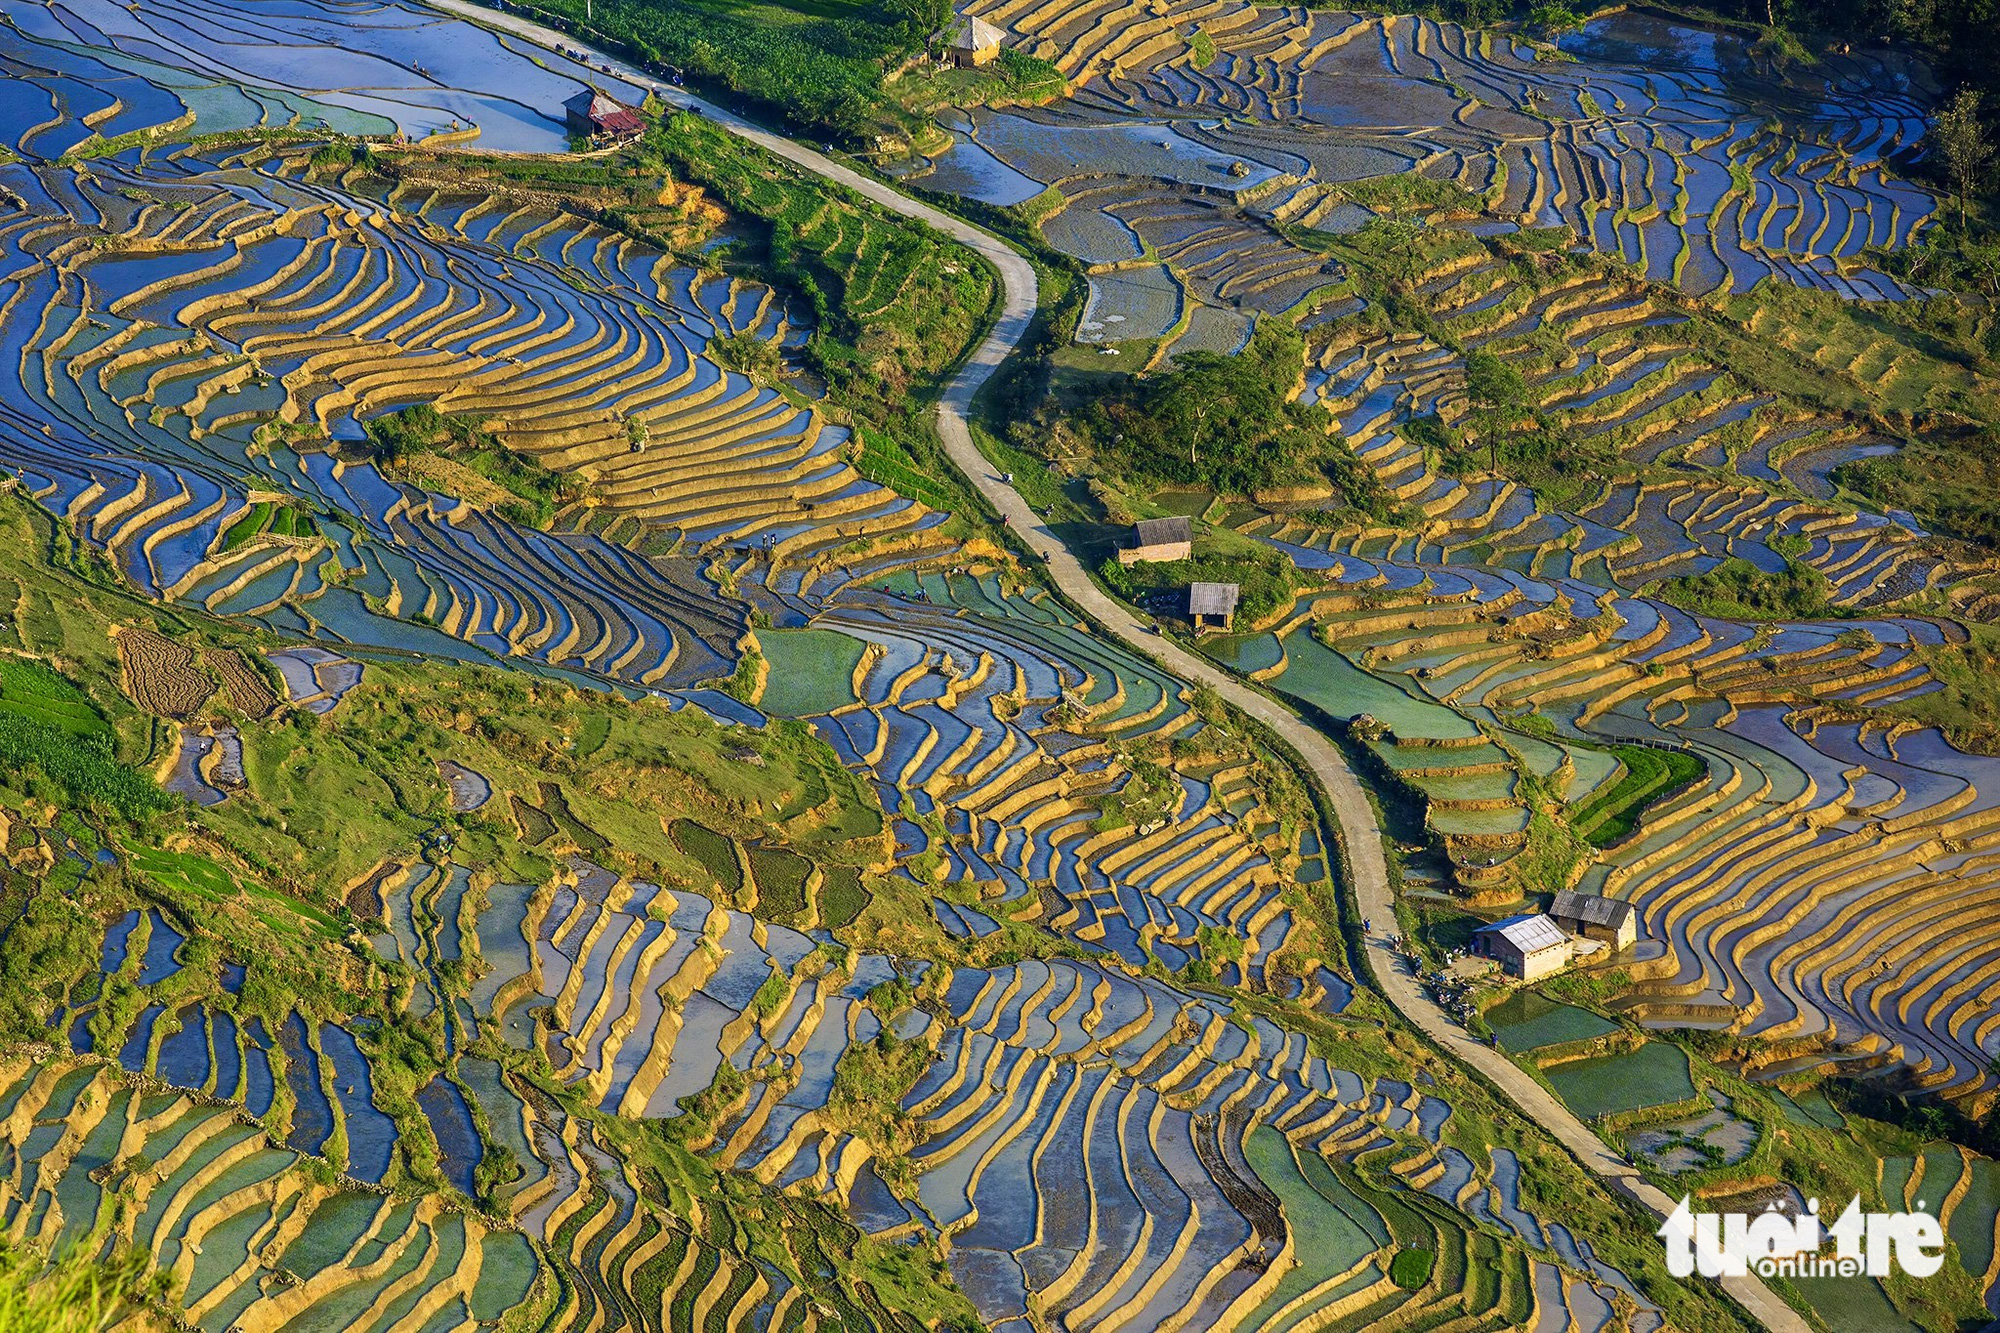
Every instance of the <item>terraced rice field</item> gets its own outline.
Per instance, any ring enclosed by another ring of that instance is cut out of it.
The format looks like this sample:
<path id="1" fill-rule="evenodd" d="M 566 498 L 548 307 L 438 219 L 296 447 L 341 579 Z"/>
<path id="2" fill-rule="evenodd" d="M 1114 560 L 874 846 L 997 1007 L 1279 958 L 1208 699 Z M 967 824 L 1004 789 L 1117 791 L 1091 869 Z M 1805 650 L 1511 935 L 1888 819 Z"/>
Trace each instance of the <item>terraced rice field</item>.
<path id="1" fill-rule="evenodd" d="M 1372 745 L 1393 779 L 1419 795 L 1459 893 L 1502 903 L 1514 897 L 1509 866 L 1527 844 L 1523 780 L 1551 783 L 1571 809 L 1616 786 L 1622 766 L 1598 748 L 1609 742 L 1673 746 L 1701 761 L 1706 776 L 1643 813 L 1637 830 L 1594 853 L 1579 887 L 1631 901 L 1641 914 L 1641 944 L 1619 964 L 1632 978 L 1631 1013 L 1662 1026 L 1716 1023 L 1744 1036 L 1796 1043 L 1772 1069 L 1798 1069 L 1801 1050 L 1867 1067 L 1908 1067 L 1922 1086 L 1982 1100 L 1991 1096 L 1984 915 L 1982 777 L 1992 760 L 1956 750 L 1938 732 L 1866 713 L 1866 707 L 1939 688 L 1912 649 L 1962 631 L 1930 620 L 1898 619 L 1759 626 L 1711 619 L 1570 577 L 1427 563 L 1299 549 L 1299 558 L 1330 570 L 1341 583 L 1309 604 L 1260 661 L 1259 675 L 1343 718 L 1368 711 L 1388 728 Z M 1555 723 L 1552 740 L 1517 728 L 1527 714 Z M 1935 855 L 1933 838 L 1951 838 L 1954 851 Z"/>
<path id="2" fill-rule="evenodd" d="M 1354 200 L 1356 184 L 1409 175 L 1456 187 L 1499 228 L 1567 227 L 1582 244 L 1622 258 L 1650 278 L 1700 293 L 1745 291 L 1767 277 L 1865 299 L 1899 298 L 1899 285 L 1860 261 L 1864 248 L 1907 243 L 1935 209 L 1930 194 L 1895 177 L 1889 164 L 1920 137 L 1932 84 L 1926 71 L 1895 55 L 1841 57 L 1800 76 L 1755 53 L 1741 38 L 1682 28 L 1659 16 L 1619 13 L 1563 38 L 1560 57 L 1519 40 L 1429 19 L 1225 4 L 982 0 L 969 10 L 1002 29 L 1016 49 L 1054 62 L 1072 82 L 1069 96 L 1049 108 L 975 113 L 923 178 L 925 184 L 1011 204 L 1033 190 L 994 195 L 986 182 L 1001 171 L 1054 191 L 1042 228 L 1049 243 L 1091 266 L 1092 305 L 1118 308 L 1135 263 L 1157 259 L 1194 319 L 1084 329 L 1084 341 L 1154 338 L 1170 328 L 1192 350 L 1223 310 L 1240 320 L 1305 311 L 1339 295 L 1343 273 L 1300 236 L 1354 232 L 1373 215 Z"/>
<path id="3" fill-rule="evenodd" d="M 1705 352 L 1686 315 L 1652 287 L 1605 271 L 1586 271 L 1531 288 L 1509 277 L 1499 257 L 1468 241 L 1419 287 L 1457 348 L 1493 356 L 1523 373 L 1529 402 L 1569 435 L 1613 458 L 1608 481 L 1556 505 L 1514 480 L 1444 474 L 1411 422 L 1463 423 L 1471 411 L 1462 355 L 1420 333 L 1380 334 L 1364 319 L 1336 318 L 1311 333 L 1306 390 L 1394 498 L 1420 514 L 1415 530 L 1324 531 L 1275 515 L 1250 531 L 1330 555 L 1387 556 L 1411 564 L 1477 564 L 1631 590 L 1675 576 L 1705 574 L 1734 559 L 1773 575 L 1795 563 L 1823 576 L 1831 606 L 1853 610 L 1934 593 L 1951 612 L 1985 620 L 1995 610 L 1981 583 L 1991 560 L 1925 540 L 1910 524 L 1803 497 L 1831 495 L 1827 474 L 1839 462 L 1891 447 L 1864 428 L 1745 380 Z"/>
<path id="4" fill-rule="evenodd" d="M 1246 942 L 1242 957 L 1216 961 L 1223 982 L 1258 986 L 1290 936 L 1295 917 L 1280 893 L 1287 872 L 1319 857 L 1276 836 L 1278 820 L 1257 798 L 1245 766 L 1179 770 L 1157 814 L 1143 820 L 1104 820 L 1137 779 L 1128 752 L 1154 738 L 1189 738 L 1202 728 L 1177 684 L 1140 660 L 1092 638 L 1050 600 L 1005 592 L 994 579 L 929 575 L 888 584 L 895 591 L 855 593 L 814 620 L 866 644 L 856 701 L 813 717 L 814 726 L 844 759 L 871 777 L 887 811 L 898 818 L 899 852 L 932 866 L 933 883 L 970 907 L 938 900 L 948 930 L 976 931 L 992 909 L 1039 919 L 1052 929 L 1142 966 L 1150 956 L 1178 968 L 1201 956 L 1200 932 L 1215 929 Z"/>
<path id="5" fill-rule="evenodd" d="M 143 589 L 170 600 L 337 642 L 477 657 L 528 656 L 550 667 L 639 685 L 675 685 L 727 672 L 743 627 L 740 615 L 716 596 L 701 560 L 725 549 L 754 552 L 797 584 L 858 539 L 921 544 L 943 517 L 866 482 L 844 460 L 847 432 L 706 358 L 717 335 L 750 334 L 779 344 L 801 337 L 796 315 L 771 290 L 676 267 L 664 255 L 555 207 L 343 177 L 261 147 L 92 158 L 79 176 L 24 148 L 25 161 L 4 168 L 5 186 L 21 205 L 5 223 L 0 339 L 20 368 L 0 461 Z M 413 403 L 484 417 L 504 446 L 586 483 L 551 531 L 524 529 L 468 502 L 386 475 L 364 457 L 362 422 Z M 511 93 L 574 85 L 475 30 L 469 47 L 450 40 L 450 23 L 412 10 L 371 11 L 409 71 L 427 57 L 405 44 L 422 31 L 439 68 L 420 76 L 419 102 L 452 74 L 511 64 L 534 74 Z M 94 61 L 71 43 L 37 48 L 58 69 Z M 489 123 L 519 112 L 499 97 L 469 98 Z M 178 36 L 198 47 L 210 39 L 209 16 Z M 91 39 L 163 48 L 115 29 Z M 307 59 L 278 44 L 248 59 Z"/>
<path id="6" fill-rule="evenodd" d="M 887 814 L 874 865 L 821 863 L 791 845 L 822 806 L 777 811 L 768 839 L 694 810 L 657 830 L 695 880 L 648 871 L 569 806 L 609 728 L 585 729 L 532 792 L 426 751 L 418 784 L 451 812 L 303 922 L 400 1013 L 274 998 L 182 902 L 233 903 L 252 873 L 186 849 L 124 853 L 138 905 L 100 913 L 104 941 L 48 1017 L 68 1050 L 0 1071 L 0 1216 L 17 1240 L 122 1239 L 171 1276 L 197 1327 L 444 1328 L 526 1326 L 919 1333 L 893 1288 L 844 1278 L 857 1254 L 934 1255 L 992 1328 L 1664 1328 L 1666 1295 L 1602 1258 L 1582 1219 L 1623 1216 L 1547 1144 L 1369 1014 L 1331 927 L 1335 841 L 1257 742 L 1232 733 L 1185 685 L 946 532 L 945 515 L 860 477 L 846 426 L 712 358 L 719 337 L 802 342 L 803 299 L 702 271 L 551 202 L 373 177 L 290 139 L 189 145 L 193 132 L 330 127 L 546 149 L 581 68 L 423 9 L 302 0 L 278 5 L 10 8 L 0 251 L 0 461 L 71 539 L 189 624 L 228 617 L 259 647 L 200 651 L 135 625 L 115 641 L 129 699 L 181 725 L 162 772 L 213 819 L 248 806 L 243 741 L 259 725 L 333 728 L 373 697 L 398 654 L 484 663 L 642 695 L 790 742 L 810 730 Z M 1462 411 L 1462 366 L 1418 338 L 1369 339 L 1322 311 L 1307 384 L 1370 465 L 1436 521 L 1419 536 L 1330 531 L 1283 512 L 1244 523 L 1327 578 L 1283 623 L 1218 649 L 1331 718 L 1372 718 L 1360 742 L 1381 781 L 1415 797 L 1457 892 L 1486 906 L 1511 896 L 1542 792 L 1579 807 L 1622 790 L 1624 746 L 1663 745 L 1699 759 L 1702 775 L 1597 849 L 1579 882 L 1638 907 L 1631 1015 L 1782 1040 L 1784 1073 L 1823 1059 L 1911 1069 L 1935 1090 L 1989 1099 L 1984 765 L 1927 733 L 1845 712 L 1935 687 L 1912 648 L 1946 632 L 1909 616 L 1760 629 L 1681 613 L 1642 594 L 1647 577 L 1795 548 L 1855 610 L 1904 585 L 1975 601 L 1968 574 L 1896 528 L 1757 489 L 1754 472 L 1869 444 L 1758 403 L 1690 348 L 1647 341 L 1661 312 L 1603 285 L 1520 299 L 1473 262 L 1427 293 L 1499 352 L 1545 321 L 1571 341 L 1582 381 L 1543 383 L 1548 407 L 1650 459 L 1724 450 L 1745 484 L 1650 483 L 1553 516 L 1516 490 L 1434 478 L 1398 431 L 1413 409 Z M 1897 294 L 1847 263 L 1863 243 L 1906 241 L 1931 206 L 1881 166 L 1915 132 L 1920 99 L 1808 131 L 1761 108 L 1801 95 L 1737 52 L 1648 76 L 1599 29 L 1575 67 L 1433 22 L 1279 10 L 1001 6 L 978 7 L 1077 81 L 1058 108 L 973 115 L 933 177 L 1009 203 L 1055 187 L 1047 238 L 1096 266 L 1082 336 L 1234 351 L 1257 320 L 1310 310 L 1344 275 L 1291 230 L 1362 223 L 1333 185 L 1414 170 L 1711 291 L 1770 276 L 1854 294 Z M 543 528 L 372 455 L 368 423 L 413 404 L 482 418 L 502 448 L 581 484 Z M 1696 1095 L 1679 1048 L 1658 1042 L 1547 1071 L 1582 1115 L 1658 1110 Z M 1604 1034 L 1606 1019 L 1524 1001 L 1488 1017 L 1525 1054 Z M 1970 1161 L 1949 1222 L 1963 1254 L 1991 1256 L 1996 1184 Z M 0 709 L 101 729 L 89 705 L 0 669 Z M 1196 70 L 1181 51 L 1197 18 L 1216 57 Z M 928 957 L 850 945 L 903 931 Z"/>
<path id="7" fill-rule="evenodd" d="M 909 573 L 956 552 L 937 515 L 856 476 L 843 429 L 709 360 L 716 336 L 801 337 L 787 298 L 702 274 L 553 206 L 407 186 L 314 166 L 308 146 L 174 147 L 189 129 L 388 122 L 419 135 L 453 114 L 502 146 L 534 146 L 549 66 L 495 82 L 492 38 L 453 42 L 451 25 L 409 9 L 371 9 L 337 57 L 326 53 L 347 12 L 312 3 L 267 11 L 37 14 L 5 37 L 67 97 L 103 68 L 133 69 L 120 112 L 87 135 L 15 131 L 0 329 L 22 390 L 0 407 L 0 459 L 75 538 L 155 599 L 277 633 L 285 646 L 200 653 L 146 628 L 117 636 L 130 698 L 150 713 L 186 719 L 171 781 L 201 803 L 242 791 L 242 736 L 213 700 L 253 726 L 296 710 L 335 717 L 383 653 L 434 653 L 661 691 L 727 676 L 746 642 L 751 603 L 723 587 L 755 582 L 763 710 L 692 688 L 673 701 L 736 723 L 799 716 L 869 783 L 894 821 L 896 874 L 963 940 L 1037 921 L 1093 958 L 945 969 L 826 945 L 871 907 L 861 873 L 678 822 L 669 836 L 716 877 L 716 896 L 630 880 L 579 859 L 542 885 L 487 883 L 469 865 L 390 859 L 347 897 L 373 958 L 445 1064 L 414 1090 L 400 1086 L 378 1020 L 254 1001 L 198 924 L 153 908 L 121 917 L 53 1020 L 73 1054 L 9 1073 L 10 1224 L 43 1242 L 104 1216 L 178 1283 L 199 1326 L 470 1327 L 530 1301 L 548 1325 L 810 1330 L 828 1322 L 915 1332 L 865 1285 L 807 1300 L 783 1268 L 691 1223 L 620 1143 L 622 1121 L 677 1121 L 713 1168 L 841 1206 L 870 1233 L 933 1235 L 980 1315 L 1003 1325 L 1036 1304 L 1075 1326 L 1210 1321 L 1452 1316 L 1485 1328 L 1518 1321 L 1539 1265 L 1592 1285 L 1625 1280 L 1530 1228 L 1502 1229 L 1486 1201 L 1505 1164 L 1447 1145 L 1444 1099 L 1332 1065 L 1298 1033 L 1138 974 L 1150 962 L 1337 1011 L 1352 988 L 1302 943 L 1287 885 L 1331 880 L 1324 840 L 1264 799 L 1252 756 L 1157 766 L 1144 755 L 1205 731 L 1181 685 L 996 575 Z M 371 462 L 365 424 L 413 402 L 483 417 L 504 447 L 588 484 L 547 530 L 529 529 Z M 1280 1284 L 1291 1226 L 1246 1143 L 1280 1133 L 1320 1207 L 1378 1219 L 1353 1235 L 1358 1281 Z M 893 1161 L 857 1129 L 840 1073 L 889 1041 L 921 1056 L 888 1100 L 920 1148 Z M 530 844 L 612 850 L 550 782 L 505 804 Z M 202 855 L 147 850 L 132 871 L 189 902 L 233 902 L 236 877 Z M 854 1241 L 825 1213 L 784 1242 L 815 1282 Z M 371 80 L 369 91 L 262 96 L 260 77 L 310 89 L 292 63 Z M 1413 1292 L 1387 1280 L 1391 1248 L 1419 1244 L 1442 1255 L 1436 1278 Z M 478 815 L 495 794 L 485 774 L 438 762 L 451 809 Z M 1042 1183 L 1058 1169 L 1098 1182 L 1087 1210 Z M 1456 1278 L 1476 1256 L 1504 1275 L 1466 1289 Z M 1214 157 L 1189 139 L 1167 155 L 1191 171 Z M 929 986 L 923 1009 L 879 999 L 897 986 Z M 254 35 L 209 59 L 221 21 Z"/>
<path id="8" fill-rule="evenodd" d="M 1511 1052 L 1527 1052 L 1571 1042 L 1588 1041 L 1617 1030 L 1616 1025 L 1586 1010 L 1550 1001 L 1533 991 L 1520 991 L 1482 1015 L 1502 1046 Z"/>
<path id="9" fill-rule="evenodd" d="M 1567 1104 L 1581 1116 L 1592 1118 L 1646 1110 L 1692 1100 L 1697 1092 L 1688 1076 L 1687 1056 L 1678 1048 L 1665 1042 L 1648 1042 L 1632 1053 L 1557 1064 L 1545 1070 L 1550 1081 Z"/>
<path id="10" fill-rule="evenodd" d="M 1434 1310 L 1499 1328 L 1521 1317 L 1531 1267 L 1547 1264 L 1611 1306 L 1630 1283 L 1520 1208 L 1508 1153 L 1479 1164 L 1443 1139 L 1452 1108 L 1406 1083 L 1364 1079 L 1309 1052 L 1304 1038 L 1113 967 L 1071 962 L 960 969 L 933 980 L 936 1007 L 882 1016 L 869 994 L 909 967 L 866 953 L 824 970 L 810 937 L 579 862 L 565 888 L 498 887 L 470 914 L 464 872 L 418 866 L 383 880 L 381 957 L 413 968 L 420 1016 L 445 1002 L 454 1045 L 493 1035 L 516 1051 L 538 1046 L 583 1097 L 625 1117 L 677 1118 L 733 1067 L 743 1088 L 695 1143 L 717 1164 L 777 1186 L 840 1198 L 865 1229 L 892 1236 L 926 1228 L 945 1238 L 953 1272 L 989 1323 L 1022 1317 L 1029 1301 L 1069 1318 L 1150 1322 L 1187 1308 L 1214 1322 L 1282 1327 L 1327 1309 L 1367 1320 Z M 552 1276 L 571 1300 L 639 1315 L 632 1302 L 722 1299 L 735 1320 L 779 1323 L 789 1302 L 784 1278 L 659 1224 L 594 1131 L 492 1061 L 468 1056 L 393 1117 L 374 1102 L 367 1053 L 347 1027 L 291 1016 L 275 1032 L 198 1004 L 171 1015 L 153 1003 L 125 1036 L 76 1013 L 71 1042 L 156 1078 L 166 1091 L 127 1090 L 101 1062 L 62 1060 L 0 1070 L 16 1179 L 7 1217 L 45 1239 L 109 1216 L 164 1269 L 196 1272 L 188 1308 L 201 1327 L 220 1327 L 272 1298 L 276 1317 L 339 1321 L 367 1308 L 424 1309 L 440 1328 L 488 1318 Z M 841 1129 L 832 1103 L 840 1063 L 887 1024 L 925 1056 L 901 1107 L 922 1130 L 912 1193 L 891 1193 L 870 1144 Z M 101 965 L 150 993 L 183 980 L 182 935 L 155 909 L 114 925 Z M 410 1140 L 437 1145 L 445 1178 L 462 1188 L 496 1144 L 522 1166 L 497 1220 L 408 1189 Z M 1416 1242 L 1500 1265 L 1499 1285 L 1399 1287 L 1386 1277 L 1390 1251 Z M 489 967 L 468 1007 L 439 978 L 469 950 Z M 298 1170 L 302 1155 L 325 1157 L 342 1172 L 333 1188 Z M 1644 1298 L 1626 1297 L 1636 1328 L 1659 1326 Z M 1048 1184 L 1084 1177 L 1088 1193 Z M 1339 1238 L 1339 1262 L 1317 1243 Z"/>
<path id="11" fill-rule="evenodd" d="M 205 133 L 260 128 L 433 138 L 508 151 L 560 152 L 567 140 L 559 105 L 586 78 L 622 100 L 637 102 L 637 89 L 550 53 L 530 62 L 513 42 L 414 4 L 274 6 L 252 3 L 152 6 L 139 13 L 86 3 L 10 10 L 0 49 L 21 81 L 0 125 L 0 140 L 22 157 L 54 158 L 83 149 L 197 127 Z"/>

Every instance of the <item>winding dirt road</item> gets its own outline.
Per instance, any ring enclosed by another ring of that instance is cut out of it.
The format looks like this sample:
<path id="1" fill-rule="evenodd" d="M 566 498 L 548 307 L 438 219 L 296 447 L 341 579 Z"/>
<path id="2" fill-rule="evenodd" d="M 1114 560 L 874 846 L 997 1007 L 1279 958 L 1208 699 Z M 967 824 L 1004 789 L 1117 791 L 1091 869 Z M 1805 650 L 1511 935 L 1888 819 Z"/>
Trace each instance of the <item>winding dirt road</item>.
<path id="1" fill-rule="evenodd" d="M 1004 284 L 1001 310 L 989 333 L 948 386 L 937 408 L 937 427 L 950 457 L 1024 544 L 1046 564 L 1049 580 L 1102 630 L 1186 681 L 1210 687 L 1229 704 L 1279 734 L 1302 758 L 1331 804 L 1345 851 L 1344 864 L 1362 919 L 1380 924 L 1365 940 L 1378 986 L 1398 1011 L 1448 1054 L 1474 1069 L 1512 1101 L 1525 1117 L 1547 1130 L 1590 1172 L 1663 1219 L 1676 1203 L 1645 1180 L 1554 1096 L 1497 1050 L 1473 1039 L 1435 1004 L 1389 947 L 1396 919 L 1381 834 L 1371 803 L 1338 749 L 1321 732 L 1272 698 L 1155 632 L 1153 625 L 1104 593 L 1081 563 L 977 449 L 966 420 L 975 395 L 1024 337 L 1038 304 L 1038 279 L 1027 260 L 998 238 L 817 152 L 660 81 L 614 56 L 593 52 L 593 61 L 670 104 L 694 110 L 780 158 L 839 184 L 897 214 L 922 221 L 978 253 L 992 265 Z M 1812 1333 L 1804 1319 L 1754 1276 L 1720 1279 L 1724 1290 L 1772 1333 Z M 589 50 L 578 40 L 514 14 L 503 14 L 463 0 L 426 0 L 435 7 L 546 46 Z"/>

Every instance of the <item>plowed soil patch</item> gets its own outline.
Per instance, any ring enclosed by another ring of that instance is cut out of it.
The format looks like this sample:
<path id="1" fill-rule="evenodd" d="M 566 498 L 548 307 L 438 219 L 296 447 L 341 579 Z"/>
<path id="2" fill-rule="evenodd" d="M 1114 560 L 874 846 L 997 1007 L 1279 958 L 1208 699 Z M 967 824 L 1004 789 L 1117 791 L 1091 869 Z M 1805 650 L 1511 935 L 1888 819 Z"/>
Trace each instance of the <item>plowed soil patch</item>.
<path id="1" fill-rule="evenodd" d="M 140 707 L 163 717 L 186 718 L 196 713 L 216 690 L 216 682 L 198 667 L 196 652 L 154 631 L 141 628 L 125 628 L 115 635 L 126 694 Z"/>
<path id="2" fill-rule="evenodd" d="M 230 705 L 247 716 L 254 718 L 264 718 L 276 707 L 277 697 L 265 680 L 237 649 L 217 649 L 207 655 L 208 664 L 221 679 L 225 696 Z"/>

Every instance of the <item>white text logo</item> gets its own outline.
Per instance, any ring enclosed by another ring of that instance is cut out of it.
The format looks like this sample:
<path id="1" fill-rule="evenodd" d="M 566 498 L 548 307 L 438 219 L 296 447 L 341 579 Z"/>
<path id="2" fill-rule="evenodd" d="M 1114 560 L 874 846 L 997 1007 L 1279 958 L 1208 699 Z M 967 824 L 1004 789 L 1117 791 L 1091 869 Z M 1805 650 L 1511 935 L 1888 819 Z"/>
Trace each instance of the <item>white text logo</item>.
<path id="1" fill-rule="evenodd" d="M 1741 1276 L 1753 1270 L 1764 1276 L 1888 1276 L 1893 1265 L 1918 1278 L 1933 1276 L 1943 1262 L 1944 1236 L 1938 1220 L 1922 1209 L 1906 1213 L 1861 1213 L 1858 1195 L 1830 1227 L 1821 1228 L 1817 1198 L 1795 1219 L 1778 1210 L 1775 1204 L 1753 1219 L 1743 1214 L 1692 1213 L 1686 1195 L 1656 1233 L 1664 1240 L 1669 1273 L 1684 1278 L 1699 1272 L 1703 1277 Z M 1834 1254 L 1820 1253 L 1829 1238 L 1834 1244 Z"/>

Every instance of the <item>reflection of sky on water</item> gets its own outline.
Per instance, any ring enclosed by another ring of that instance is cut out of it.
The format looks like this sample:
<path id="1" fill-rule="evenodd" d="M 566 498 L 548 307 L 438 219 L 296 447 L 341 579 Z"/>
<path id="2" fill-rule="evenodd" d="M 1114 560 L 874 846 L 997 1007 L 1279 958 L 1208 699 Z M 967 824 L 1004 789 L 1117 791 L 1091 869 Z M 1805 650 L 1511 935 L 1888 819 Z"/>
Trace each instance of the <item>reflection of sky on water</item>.
<path id="1" fill-rule="evenodd" d="M 1923 70 L 1891 51 L 1839 56 L 1800 71 L 1777 71 L 1740 36 L 1631 12 L 1593 21 L 1559 42 L 1569 60 L 1538 59 L 1530 48 L 1474 36 L 1450 23 L 1317 11 L 1295 20 L 1307 56 L 1222 52 L 1198 74 L 1170 56 L 1084 69 L 1075 97 L 1040 111 L 954 113 L 954 130 L 970 128 L 1004 168 L 1075 196 L 1043 233 L 1056 248 L 1096 265 L 1135 257 L 1121 228 L 1088 218 L 1138 199 L 1138 214 L 1123 219 L 1166 253 L 1221 192 L 1240 197 L 1252 232 L 1261 218 L 1340 231 L 1366 220 L 1354 209 L 1335 215 L 1325 187 L 1410 171 L 1468 182 L 1502 223 L 1571 229 L 1588 244 L 1692 291 L 1745 290 L 1768 277 L 1861 299 L 1896 299 L 1902 290 L 1877 275 L 1835 268 L 1870 245 L 1905 245 L 1936 207 L 1928 193 L 1877 169 L 1921 136 L 1928 84 Z M 940 171 L 933 184 L 991 200 L 995 167 L 960 185 Z M 1754 163 L 1748 198 L 1735 189 L 1732 163 Z M 1203 303 L 1217 302 L 1205 278 L 1189 287 Z M 1047 38 L 1030 16 L 1017 36 Z M 1198 246 L 1190 271 L 1214 258 Z M 1010 179 L 1010 195 L 1027 198 L 1027 185 Z"/>
<path id="2" fill-rule="evenodd" d="M 978 140 L 1001 161 L 1038 180 L 1051 181 L 1077 176 L 1114 175 L 1154 178 L 1242 191 L 1266 183 L 1280 174 L 1270 166 L 1219 152 L 1189 138 L 1170 125 L 1136 122 L 1080 126 L 1055 126 L 1004 113 L 978 117 Z M 1247 170 L 1242 176 L 1231 174 L 1238 162 Z"/>
<path id="3" fill-rule="evenodd" d="M 1023 202 L 1042 192 L 1043 184 L 1015 170 L 997 158 L 981 144 L 960 133 L 952 133 L 952 147 L 936 158 L 934 168 L 917 182 L 927 188 L 956 194 L 996 206 L 1007 206 Z"/>
<path id="4" fill-rule="evenodd" d="M 1580 58 L 1637 65 L 1648 69 L 1722 73 L 1726 65 L 1740 65 L 1744 60 L 1740 40 L 1712 32 L 1684 27 L 1654 17 L 1627 13 L 1596 19 L 1558 39 L 1558 48 Z"/>
<path id="5" fill-rule="evenodd" d="M 638 102 L 641 90 L 555 55 L 528 55 L 476 25 L 409 5 L 390 3 L 358 9 L 310 0 L 213 0 L 197 5 L 168 0 L 128 9 L 109 0 L 61 0 L 50 7 L 26 6 L 9 11 L 21 30 L 42 42 L 28 58 L 35 63 L 74 66 L 80 79 L 111 65 L 145 74 L 144 61 L 185 75 L 159 81 L 188 89 L 209 81 L 243 85 L 255 100 L 183 97 L 204 132 L 298 119 L 304 124 L 359 113 L 418 137 L 468 125 L 480 127 L 479 147 L 503 151 L 560 151 L 567 142 L 561 105 L 589 80 L 623 101 Z"/>

